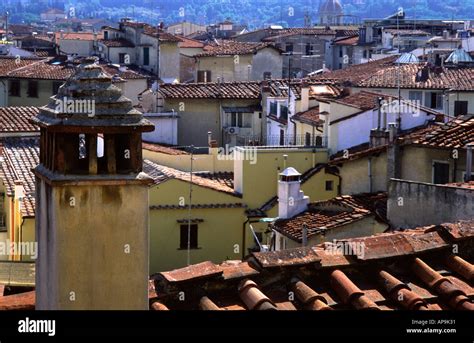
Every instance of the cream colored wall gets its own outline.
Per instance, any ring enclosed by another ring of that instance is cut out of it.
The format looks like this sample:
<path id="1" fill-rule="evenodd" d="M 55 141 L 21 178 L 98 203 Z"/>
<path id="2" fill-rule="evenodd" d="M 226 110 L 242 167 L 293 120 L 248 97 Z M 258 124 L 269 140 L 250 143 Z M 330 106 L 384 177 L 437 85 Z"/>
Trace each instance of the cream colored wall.
<path id="1" fill-rule="evenodd" d="M 314 126 L 304 123 L 297 121 L 295 121 L 296 125 L 296 134 L 300 136 L 301 137 L 305 137 L 306 133 L 310 133 L 312 137 L 320 136 L 324 137 L 324 135 L 323 128 Z"/>
<path id="2" fill-rule="evenodd" d="M 193 170 L 195 171 L 222 172 L 233 172 L 233 160 L 224 160 L 219 157 L 214 149 L 214 154 L 205 154 L 195 155 L 195 159 L 193 161 Z M 188 171 L 190 170 L 191 155 L 171 155 L 143 149 L 143 158 L 148 159 L 158 164 L 174 168 L 179 170 Z"/>
<path id="3" fill-rule="evenodd" d="M 179 114 L 178 123 L 178 145 L 191 145 L 204 147 L 208 145 L 208 132 L 211 131 L 213 140 L 217 140 L 218 146 L 223 146 L 223 125 L 221 115 L 221 106 L 238 107 L 252 106 L 258 104 L 258 99 L 227 99 L 223 100 L 203 99 L 166 99 L 165 104 L 165 111 L 171 111 L 173 110 Z"/>
<path id="4" fill-rule="evenodd" d="M 217 82 L 218 78 L 220 78 L 221 82 L 234 81 L 248 81 L 252 74 L 252 70 L 249 74 L 248 65 L 252 65 L 252 55 L 230 55 L 232 56 L 212 57 L 200 57 L 197 62 L 197 71 L 202 70 L 211 70 L 211 78 L 212 82 Z M 195 78 L 197 81 L 197 74 Z"/>
<path id="5" fill-rule="evenodd" d="M 370 191 L 368 172 L 368 158 L 364 157 L 356 160 L 346 162 L 339 168 L 341 179 L 341 194 L 356 194 Z M 385 151 L 378 156 L 372 156 L 372 191 L 374 192 L 387 190 L 387 159 Z"/>
<path id="6" fill-rule="evenodd" d="M 133 105 L 138 105 L 139 101 L 138 98 L 138 94 L 139 94 L 145 90 L 146 90 L 148 86 L 147 81 L 144 77 L 143 79 L 129 79 L 124 82 L 115 83 L 114 85 L 119 87 L 122 91 L 123 95 L 131 100 Z"/>
<path id="7" fill-rule="evenodd" d="M 173 179 L 150 188 L 150 205 L 177 205 L 184 204 L 183 209 L 150 209 L 150 273 L 178 268 L 186 266 L 187 260 L 187 250 L 180 250 L 180 224 L 176 220 L 186 220 L 189 216 L 187 205 L 188 205 L 190 184 L 184 181 Z M 242 259 L 242 236 L 243 224 L 246 219 L 244 212 L 245 208 L 225 208 L 191 209 L 191 218 L 203 219 L 202 223 L 198 223 L 198 249 L 191 250 L 191 264 L 210 260 L 217 263 L 227 259 Z M 192 185 L 193 204 L 220 204 L 241 203 L 242 199 L 225 193 L 199 186 Z"/>
<path id="8" fill-rule="evenodd" d="M 159 62 L 160 78 L 173 78 L 179 80 L 180 74 L 179 52 L 179 48 L 177 43 L 160 43 L 159 50 L 160 48 L 160 60 Z"/>
<path id="9" fill-rule="evenodd" d="M 454 159 L 453 150 L 443 149 L 430 149 L 414 146 L 408 146 L 403 149 L 402 158 L 402 179 L 431 183 L 433 182 L 433 162 L 448 162 L 450 166 L 450 173 L 449 178 L 450 182 L 454 181 L 459 182 L 463 181 L 463 173 L 466 169 L 466 153 L 462 150 L 458 150 L 458 158 Z"/>
<path id="10" fill-rule="evenodd" d="M 27 96 L 28 80 L 22 78 L 21 83 L 21 90 L 20 97 L 8 96 L 8 106 L 43 106 L 48 104 L 51 96 L 53 96 L 52 90 L 53 80 L 38 80 L 38 97 L 33 98 Z"/>

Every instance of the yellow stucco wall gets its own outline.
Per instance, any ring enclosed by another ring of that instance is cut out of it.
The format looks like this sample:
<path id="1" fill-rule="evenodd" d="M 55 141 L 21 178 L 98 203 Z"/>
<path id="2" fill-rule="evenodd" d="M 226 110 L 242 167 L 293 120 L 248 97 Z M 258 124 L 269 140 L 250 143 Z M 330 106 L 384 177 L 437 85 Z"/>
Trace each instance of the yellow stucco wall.
<path id="1" fill-rule="evenodd" d="M 194 156 L 193 165 L 193 171 L 223 172 L 233 172 L 233 161 L 220 158 L 217 155 L 217 149 L 214 149 L 214 153 L 210 154 L 202 154 Z M 189 171 L 190 169 L 191 155 L 172 155 L 143 149 L 143 158 L 148 159 L 158 164 L 184 171 Z"/>
<path id="2" fill-rule="evenodd" d="M 187 250 L 180 250 L 180 224 L 177 220 L 187 220 L 189 216 L 188 208 L 190 184 L 184 181 L 173 179 L 152 187 L 149 192 L 150 206 L 157 205 L 184 205 L 184 208 L 172 209 L 150 209 L 150 273 L 162 271 L 186 266 L 187 260 Z M 191 218 L 203 220 L 198 225 L 198 249 L 192 249 L 190 255 L 192 264 L 210 260 L 217 263 L 227 259 L 240 259 L 242 255 L 242 236 L 243 224 L 246 219 L 244 212 L 246 208 L 211 208 L 209 209 L 191 209 Z M 241 203 L 242 199 L 225 193 L 199 186 L 193 184 L 192 191 L 192 204 L 226 204 Z"/>
<path id="3" fill-rule="evenodd" d="M 256 152 L 256 160 L 245 160 L 245 155 L 234 163 L 234 182 L 237 190 L 243 192 L 243 198 L 246 204 L 251 208 L 257 208 L 277 194 L 277 188 L 278 174 L 282 172 L 286 167 L 293 167 L 302 174 L 313 167 L 318 163 L 325 163 L 327 160 L 327 150 L 321 149 L 304 149 L 297 149 L 293 150 L 283 149 L 261 149 Z M 283 155 L 287 155 L 286 163 Z"/>
<path id="4" fill-rule="evenodd" d="M 42 179 L 37 185 L 37 195 L 44 205 L 42 213 L 36 213 L 40 247 L 39 258 L 42 264 L 36 265 L 37 309 L 148 309 L 147 293 L 148 267 L 148 185 L 101 185 L 47 186 Z M 47 261 L 56 261 L 55 265 L 46 265 Z M 118 288 L 111 288 L 110 285 L 123 285 Z M 97 212 L 98 205 L 102 211 Z M 75 199 L 73 205 L 70 199 Z"/>

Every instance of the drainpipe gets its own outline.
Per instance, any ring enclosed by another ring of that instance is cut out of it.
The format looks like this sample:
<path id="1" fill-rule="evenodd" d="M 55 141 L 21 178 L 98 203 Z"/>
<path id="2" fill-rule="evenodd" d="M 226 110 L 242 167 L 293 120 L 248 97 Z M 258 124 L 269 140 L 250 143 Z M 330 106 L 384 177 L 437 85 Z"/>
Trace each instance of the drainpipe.
<path id="1" fill-rule="evenodd" d="M 368 171 L 369 189 L 369 193 L 372 193 L 373 191 L 372 168 L 372 159 L 370 156 L 368 159 Z"/>
<path id="2" fill-rule="evenodd" d="M 242 232 L 242 260 L 243 260 L 245 256 L 246 244 L 246 226 L 250 221 L 250 220 L 247 216 L 247 220 L 243 223 Z"/>
<path id="3" fill-rule="evenodd" d="M 466 169 L 464 181 L 467 182 L 471 180 L 472 168 L 472 153 L 473 145 L 472 143 L 468 145 L 467 144 L 466 159 Z"/>

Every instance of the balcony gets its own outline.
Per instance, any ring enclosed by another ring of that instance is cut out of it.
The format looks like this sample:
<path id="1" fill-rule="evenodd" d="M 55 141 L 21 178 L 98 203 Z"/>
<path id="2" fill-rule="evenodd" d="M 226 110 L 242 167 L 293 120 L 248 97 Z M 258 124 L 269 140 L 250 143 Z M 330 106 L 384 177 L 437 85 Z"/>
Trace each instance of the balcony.
<path id="1" fill-rule="evenodd" d="M 236 140 L 237 146 L 298 146 L 302 147 L 323 148 L 327 148 L 328 144 L 328 140 L 326 136 L 291 135 L 270 135 L 261 139 L 261 136 L 251 135 L 246 136 L 244 135 L 238 135 Z"/>

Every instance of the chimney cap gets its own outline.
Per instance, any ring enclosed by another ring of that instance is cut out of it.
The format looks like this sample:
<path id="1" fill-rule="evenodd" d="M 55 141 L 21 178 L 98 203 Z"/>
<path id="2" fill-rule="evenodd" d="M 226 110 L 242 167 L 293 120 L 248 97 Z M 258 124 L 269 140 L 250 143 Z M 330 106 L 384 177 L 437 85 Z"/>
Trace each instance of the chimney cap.
<path id="1" fill-rule="evenodd" d="M 291 167 L 288 167 L 281 173 L 278 175 L 290 177 L 291 176 L 301 176 L 302 174 L 298 172 L 295 168 Z"/>

